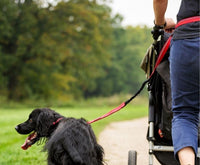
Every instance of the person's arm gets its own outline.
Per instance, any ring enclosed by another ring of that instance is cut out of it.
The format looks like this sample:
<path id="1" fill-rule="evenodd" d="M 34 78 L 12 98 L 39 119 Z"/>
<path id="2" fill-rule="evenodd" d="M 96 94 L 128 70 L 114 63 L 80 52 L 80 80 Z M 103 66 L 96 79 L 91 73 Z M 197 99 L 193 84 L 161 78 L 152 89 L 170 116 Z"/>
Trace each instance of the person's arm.
<path id="1" fill-rule="evenodd" d="M 166 25 L 165 29 L 170 29 L 175 27 L 175 22 L 170 18 L 165 19 L 165 13 L 167 9 L 168 1 L 169 0 L 153 0 L 153 6 L 155 18 L 154 22 L 155 20 L 155 25 L 162 26 L 166 23 Z"/>
<path id="2" fill-rule="evenodd" d="M 158 25 L 164 25 L 165 23 L 165 13 L 167 8 L 168 2 L 168 0 L 153 0 L 153 6 L 155 18 L 155 24 Z"/>

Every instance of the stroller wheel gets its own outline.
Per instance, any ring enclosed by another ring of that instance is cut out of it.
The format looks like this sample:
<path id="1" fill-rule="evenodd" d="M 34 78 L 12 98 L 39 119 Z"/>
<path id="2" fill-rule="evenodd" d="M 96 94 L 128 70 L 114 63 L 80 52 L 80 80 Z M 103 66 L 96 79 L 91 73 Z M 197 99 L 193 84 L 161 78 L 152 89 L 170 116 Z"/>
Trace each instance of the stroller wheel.
<path id="1" fill-rule="evenodd" d="M 133 150 L 130 150 L 128 153 L 128 165 L 136 165 L 137 163 L 137 152 Z"/>

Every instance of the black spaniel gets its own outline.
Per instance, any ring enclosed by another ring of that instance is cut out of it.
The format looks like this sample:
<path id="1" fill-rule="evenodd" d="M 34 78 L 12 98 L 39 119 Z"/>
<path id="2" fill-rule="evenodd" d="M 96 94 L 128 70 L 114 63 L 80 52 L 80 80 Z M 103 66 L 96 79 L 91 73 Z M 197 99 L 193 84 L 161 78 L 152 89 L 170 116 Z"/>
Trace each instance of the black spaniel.
<path id="1" fill-rule="evenodd" d="M 20 124 L 15 127 L 16 131 L 20 134 L 27 134 L 31 133 L 25 141 L 25 142 L 21 147 L 25 150 L 42 138 L 44 137 L 48 139 L 44 148 L 44 149 L 48 151 L 48 164 L 51 165 L 103 165 L 103 156 L 104 152 L 102 147 L 98 144 L 94 133 L 90 125 L 83 118 L 79 119 L 71 118 L 67 118 L 61 115 L 50 109 L 46 108 L 38 109 L 33 110 L 29 116 L 28 120 Z"/>

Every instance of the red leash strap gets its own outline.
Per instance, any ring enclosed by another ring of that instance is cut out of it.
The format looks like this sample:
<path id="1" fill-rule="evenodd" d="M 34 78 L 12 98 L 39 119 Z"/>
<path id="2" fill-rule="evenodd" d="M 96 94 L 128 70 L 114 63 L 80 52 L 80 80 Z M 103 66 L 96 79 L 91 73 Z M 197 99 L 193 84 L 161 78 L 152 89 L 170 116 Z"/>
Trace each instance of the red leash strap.
<path id="1" fill-rule="evenodd" d="M 88 122 L 88 124 L 90 124 L 97 121 L 107 117 L 117 112 L 123 108 L 131 101 L 140 93 L 146 84 L 149 80 L 149 79 L 145 81 L 144 81 L 142 85 L 138 91 L 137 90 L 136 94 L 129 99 L 125 102 L 124 102 L 114 109 L 105 114 L 100 117 L 98 117 L 98 118 Z"/>
<path id="2" fill-rule="evenodd" d="M 126 106 L 126 105 L 127 104 L 123 103 L 116 108 L 110 111 L 102 116 L 97 118 L 93 120 L 88 122 L 88 124 L 90 124 L 97 121 L 107 117 L 117 112 L 122 109 L 122 108 Z"/>
<path id="3" fill-rule="evenodd" d="M 200 20 L 200 16 L 193 16 L 195 17 L 190 17 L 182 20 L 177 23 L 175 27 L 176 28 L 177 28 L 182 25 L 195 22 L 199 22 Z"/>
<path id="4" fill-rule="evenodd" d="M 155 73 L 156 69 L 161 62 L 165 55 L 170 45 L 171 40 L 172 38 L 172 36 L 170 36 L 164 45 L 160 52 L 157 60 L 153 70 L 148 80 L 145 81 L 142 85 L 138 92 L 128 100 L 125 102 L 124 102 L 116 108 L 103 115 L 102 116 L 97 118 L 93 120 L 88 122 L 88 124 L 90 124 L 97 121 L 107 117 L 117 112 L 123 108 L 139 94 L 144 87 L 145 85 L 150 79 L 154 73 Z M 192 17 L 184 19 L 178 22 L 178 24 L 174 27 L 176 28 L 182 25 L 189 23 L 196 22 L 200 21 L 200 16 L 194 16 L 196 17 Z"/>
<path id="5" fill-rule="evenodd" d="M 153 70 L 149 78 L 151 78 L 154 73 L 156 70 L 156 69 L 161 62 L 165 55 L 170 45 L 170 44 L 172 37 L 171 35 L 166 42 L 161 50 L 155 65 Z"/>

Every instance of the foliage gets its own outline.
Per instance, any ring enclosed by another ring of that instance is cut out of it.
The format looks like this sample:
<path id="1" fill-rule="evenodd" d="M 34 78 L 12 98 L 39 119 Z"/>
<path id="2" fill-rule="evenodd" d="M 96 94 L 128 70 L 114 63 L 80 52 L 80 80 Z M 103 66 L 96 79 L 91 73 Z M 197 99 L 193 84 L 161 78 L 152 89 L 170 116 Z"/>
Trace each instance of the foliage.
<path id="1" fill-rule="evenodd" d="M 95 96 L 109 96 L 118 93 L 130 93 L 135 92 L 144 77 L 139 68 L 139 64 L 143 55 L 151 41 L 150 30 L 146 27 L 121 27 L 122 16 L 118 15 L 112 16 L 110 8 L 104 3 L 99 4 L 96 0 L 76 0 L 60 1 L 54 6 L 50 4 L 46 5 L 48 7 L 42 7 L 42 1 L 26 0 L 1 0 L 0 5 L 0 95 L 6 96 L 8 100 L 22 101 L 27 99 L 32 100 L 59 100 L 66 101 L 72 99 Z"/>
<path id="2" fill-rule="evenodd" d="M 112 64 L 105 68 L 106 72 L 105 76 L 99 80 L 99 85 L 98 83 L 99 88 L 97 92 L 102 95 L 107 96 L 119 93 L 135 93 L 139 88 L 141 84 L 144 80 L 144 75 L 142 71 L 139 67 L 142 59 L 145 53 L 145 50 L 151 42 L 151 38 L 149 36 L 149 28 L 145 27 L 142 28 L 138 26 L 139 27 L 129 27 L 125 28 L 125 29 L 121 27 L 115 28 L 113 33 L 114 35 L 114 41 L 112 47 Z"/>

